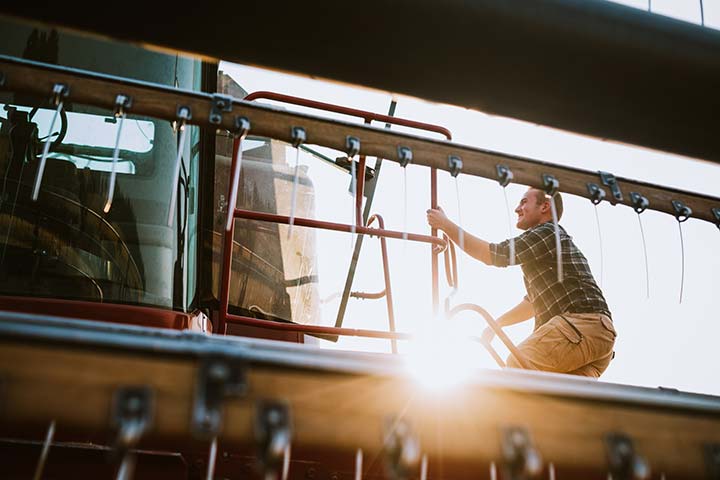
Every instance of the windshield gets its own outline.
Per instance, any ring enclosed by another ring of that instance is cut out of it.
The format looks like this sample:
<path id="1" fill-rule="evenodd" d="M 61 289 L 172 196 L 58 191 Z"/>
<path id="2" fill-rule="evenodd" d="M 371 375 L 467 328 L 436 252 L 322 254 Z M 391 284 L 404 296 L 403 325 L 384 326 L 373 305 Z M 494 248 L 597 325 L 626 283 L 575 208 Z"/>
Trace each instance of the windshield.
<path id="1" fill-rule="evenodd" d="M 196 127 L 190 127 L 183 150 L 177 209 L 169 227 L 168 220 L 172 173 L 177 155 L 177 133 L 169 122 L 131 116 L 124 119 L 118 145 L 117 178 L 114 186 L 110 208 L 105 207 L 110 193 L 110 172 L 120 121 L 112 113 L 78 105 L 64 107 L 53 124 L 54 110 L 22 102 L 13 103 L 7 99 L 0 106 L 2 121 L 0 133 L 0 291 L 6 295 L 23 295 L 184 308 L 188 302 L 183 267 L 186 263 L 189 203 L 194 181 L 191 177 L 198 134 Z M 46 141 L 49 147 L 37 200 L 33 200 L 32 194 Z"/>

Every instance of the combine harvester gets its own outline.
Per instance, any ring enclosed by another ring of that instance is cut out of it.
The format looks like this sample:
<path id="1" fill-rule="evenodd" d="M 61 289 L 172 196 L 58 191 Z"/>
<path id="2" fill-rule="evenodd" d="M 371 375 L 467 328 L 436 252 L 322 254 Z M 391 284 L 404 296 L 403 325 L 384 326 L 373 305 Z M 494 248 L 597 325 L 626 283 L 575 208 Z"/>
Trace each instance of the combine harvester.
<path id="1" fill-rule="evenodd" d="M 389 230 L 369 208 L 380 168 L 366 166 L 366 156 L 430 171 L 430 206 L 436 206 L 438 170 L 527 185 L 629 207 L 720 224 L 720 198 L 456 144 L 444 127 L 267 92 L 248 93 L 218 70 L 218 59 L 257 65 L 411 95 L 719 163 L 720 159 L 720 36 L 717 32 L 605 2 L 560 0 L 493 2 L 368 1 L 354 6 L 323 0 L 312 5 L 279 1 L 200 11 L 178 8 L 157 13 L 121 6 L 92 14 L 70 4 L 47 8 L 13 2 L 0 6 L 1 191 L 0 220 L 0 462 L 4 478 L 254 478 L 279 479 L 446 478 L 720 479 L 720 399 L 713 396 L 605 383 L 564 375 L 505 369 L 478 372 L 448 395 L 426 395 L 408 373 L 402 356 L 321 349 L 316 344 L 349 335 L 389 340 L 394 352 L 414 335 L 396 330 L 386 242 L 399 239 L 426 244 L 432 273 L 428 310 L 440 314 L 440 254 L 451 286 L 458 284 L 454 247 L 435 231 L 418 233 Z M 313 152 L 316 145 L 341 152 L 340 159 L 316 158 L 341 169 L 356 198 L 353 220 L 345 224 L 313 218 L 314 204 L 294 199 L 311 197 L 315 186 L 303 169 L 287 167 L 286 146 Z M 313 278 L 303 266 L 315 263 L 315 229 L 343 232 L 357 237 L 336 326 L 318 325 L 319 295 Z M 363 238 L 382 244 L 385 290 L 376 295 L 350 291 Z M 389 327 L 386 331 L 343 327 L 344 310 L 351 298 L 385 298 Z M 479 305 L 445 305 L 447 317 L 468 309 L 480 314 L 522 363 L 522 355 Z M 358 117 L 364 124 L 292 111 L 297 105 Z M 447 138 L 438 140 L 384 128 L 386 123 L 430 131 Z M 259 97 L 285 102 L 288 109 L 257 104 Z M 490 344 L 483 344 L 502 368 L 504 362 Z"/>

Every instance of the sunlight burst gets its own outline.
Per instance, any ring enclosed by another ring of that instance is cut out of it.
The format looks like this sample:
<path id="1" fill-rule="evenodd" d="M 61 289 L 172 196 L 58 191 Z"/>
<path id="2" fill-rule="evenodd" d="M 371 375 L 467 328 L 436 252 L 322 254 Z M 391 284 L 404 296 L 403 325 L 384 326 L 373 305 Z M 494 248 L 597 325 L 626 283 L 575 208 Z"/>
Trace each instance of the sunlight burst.
<path id="1" fill-rule="evenodd" d="M 448 332 L 447 329 L 429 328 L 417 338 L 408 344 L 408 353 L 405 358 L 407 368 L 412 377 L 421 385 L 429 390 L 438 391 L 450 389 L 463 383 L 469 379 L 476 368 L 476 352 L 478 345 L 469 340 L 466 336 Z"/>

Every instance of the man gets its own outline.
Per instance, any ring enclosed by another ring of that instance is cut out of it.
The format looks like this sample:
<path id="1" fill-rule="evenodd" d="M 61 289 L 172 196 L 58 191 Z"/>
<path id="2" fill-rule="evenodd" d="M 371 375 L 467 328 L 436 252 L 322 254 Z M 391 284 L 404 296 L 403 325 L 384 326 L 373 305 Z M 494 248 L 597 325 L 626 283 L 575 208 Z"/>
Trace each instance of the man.
<path id="1" fill-rule="evenodd" d="M 616 335 L 607 304 L 592 275 L 586 259 L 563 228 L 559 227 L 561 241 L 563 273 L 562 282 L 558 282 L 555 231 L 552 219 L 551 198 L 541 190 L 529 188 L 514 211 L 518 214 L 517 227 L 525 232 L 514 239 L 515 253 L 514 264 L 522 267 L 527 294 L 520 303 L 499 318 L 497 323 L 502 327 L 516 324 L 535 317 L 535 326 L 532 334 L 518 346 L 530 369 L 578 375 L 597 378 L 604 372 L 613 356 L 613 347 Z M 511 266 L 510 239 L 494 245 L 463 231 L 463 243 L 465 252 L 488 265 L 503 267 Z M 427 210 L 427 219 L 430 226 L 444 231 L 455 243 L 459 243 L 459 227 L 447 218 L 442 209 Z M 558 218 L 562 216 L 563 209 L 561 195 L 554 196 Z M 511 355 L 506 363 L 511 367 L 520 368 L 518 361 Z M 487 340 L 492 340 L 494 333 L 488 327 L 482 335 Z"/>

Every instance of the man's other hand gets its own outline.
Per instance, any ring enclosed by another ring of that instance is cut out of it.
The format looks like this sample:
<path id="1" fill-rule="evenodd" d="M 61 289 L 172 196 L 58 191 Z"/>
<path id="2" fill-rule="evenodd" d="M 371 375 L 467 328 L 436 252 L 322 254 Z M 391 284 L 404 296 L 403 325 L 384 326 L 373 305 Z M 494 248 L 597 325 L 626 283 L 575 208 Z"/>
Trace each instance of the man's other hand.
<path id="1" fill-rule="evenodd" d="M 434 209 L 428 209 L 426 213 L 427 213 L 427 221 L 431 228 L 437 228 L 435 229 L 445 230 L 449 222 L 449 220 L 444 212 L 441 207 Z"/>

